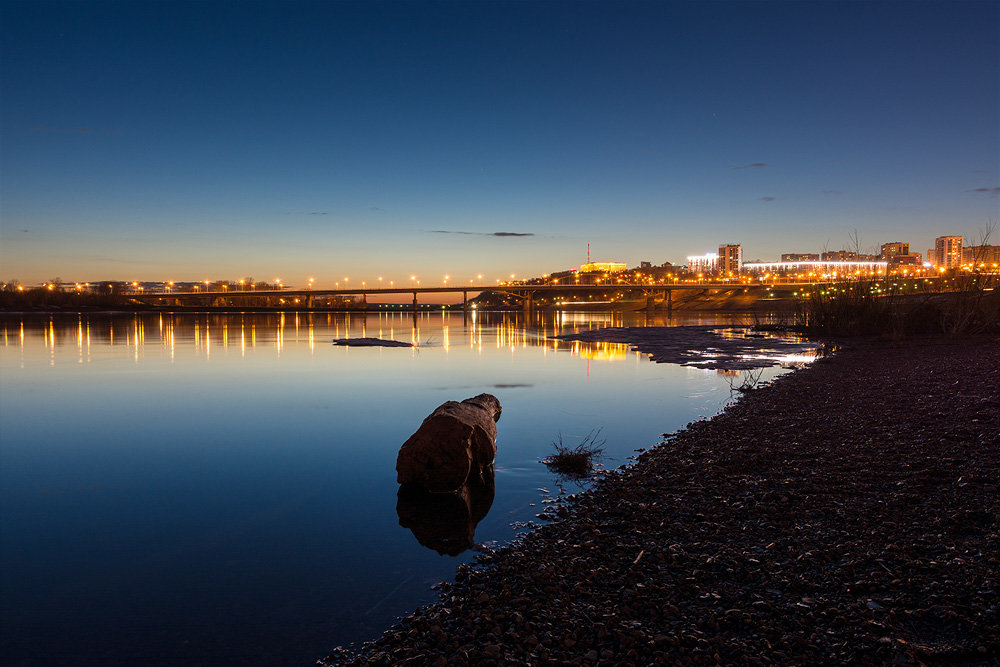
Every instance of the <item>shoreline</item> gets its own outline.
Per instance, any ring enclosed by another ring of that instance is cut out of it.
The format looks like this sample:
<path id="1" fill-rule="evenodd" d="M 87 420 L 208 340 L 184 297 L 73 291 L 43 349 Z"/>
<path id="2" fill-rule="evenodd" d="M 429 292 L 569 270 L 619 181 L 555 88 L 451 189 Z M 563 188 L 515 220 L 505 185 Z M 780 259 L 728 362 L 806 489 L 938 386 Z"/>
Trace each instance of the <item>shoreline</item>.
<path id="1" fill-rule="evenodd" d="M 835 354 L 746 393 L 716 417 L 690 424 L 640 455 L 634 465 L 603 474 L 591 489 L 554 508 L 558 520 L 539 526 L 515 542 L 458 568 L 455 582 L 442 584 L 442 601 L 418 609 L 356 652 L 337 649 L 319 664 L 589 664 L 1000 664 L 1000 390 L 1000 341 L 994 338 L 968 339 L 921 338 L 895 343 L 851 340 Z"/>

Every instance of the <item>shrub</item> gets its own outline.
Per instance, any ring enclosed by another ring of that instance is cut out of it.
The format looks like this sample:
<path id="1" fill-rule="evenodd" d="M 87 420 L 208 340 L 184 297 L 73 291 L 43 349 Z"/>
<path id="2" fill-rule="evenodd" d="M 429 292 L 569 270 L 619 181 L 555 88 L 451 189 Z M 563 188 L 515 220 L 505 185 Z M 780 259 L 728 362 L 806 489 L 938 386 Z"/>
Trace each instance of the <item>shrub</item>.
<path id="1" fill-rule="evenodd" d="M 563 445 L 561 433 L 552 444 L 556 452 L 541 460 L 545 465 L 558 474 L 573 476 L 583 476 L 588 474 L 593 470 L 595 462 L 602 458 L 606 439 L 599 438 L 601 429 L 588 433 L 580 443 L 574 447 Z"/>

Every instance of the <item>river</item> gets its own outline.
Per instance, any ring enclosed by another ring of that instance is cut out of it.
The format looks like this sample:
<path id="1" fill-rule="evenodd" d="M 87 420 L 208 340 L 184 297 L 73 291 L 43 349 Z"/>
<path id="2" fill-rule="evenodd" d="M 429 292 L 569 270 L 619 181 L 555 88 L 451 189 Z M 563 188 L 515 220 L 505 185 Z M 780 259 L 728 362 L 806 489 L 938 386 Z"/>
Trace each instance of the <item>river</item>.
<path id="1" fill-rule="evenodd" d="M 540 462 L 558 439 L 571 446 L 593 432 L 606 441 L 606 468 L 626 464 L 636 450 L 657 444 L 660 435 L 718 411 L 731 397 L 731 378 L 715 372 L 652 362 L 622 345 L 555 341 L 552 336 L 601 326 L 735 323 L 734 316 L 653 318 L 617 313 L 559 313 L 526 323 L 521 314 L 442 313 L 425 314 L 200 314 L 7 316 L 0 321 L 0 575 L 3 584 L 0 649 L 6 664 L 310 664 L 334 647 L 374 638 L 400 615 L 437 598 L 433 586 L 476 555 L 471 549 L 453 557 L 424 546 L 399 521 L 394 465 L 399 446 L 438 404 L 489 391 L 501 400 L 494 499 L 474 530 L 475 543 L 495 547 L 511 540 L 561 492 L 576 492 L 580 484 L 559 479 Z M 415 348 L 334 347 L 332 339 L 366 336 L 417 343 Z M 783 370 L 767 369 L 764 380 Z"/>

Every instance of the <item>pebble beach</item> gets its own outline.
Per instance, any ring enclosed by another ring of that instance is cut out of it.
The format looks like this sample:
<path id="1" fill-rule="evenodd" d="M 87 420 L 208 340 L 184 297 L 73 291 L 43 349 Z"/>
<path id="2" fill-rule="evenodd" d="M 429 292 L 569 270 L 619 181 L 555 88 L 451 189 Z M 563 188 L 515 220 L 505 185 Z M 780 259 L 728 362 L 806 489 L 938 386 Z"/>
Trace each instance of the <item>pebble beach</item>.
<path id="1" fill-rule="evenodd" d="M 552 521 L 536 527 L 511 545 L 480 555 L 474 564 L 459 566 L 454 582 L 441 584 L 441 601 L 415 610 L 376 640 L 354 650 L 335 649 L 320 665 L 543 665 L 770 665 L 1000 665 L 1000 340 L 928 338 L 899 341 L 849 341 L 832 355 L 743 394 L 720 414 L 649 443 L 633 465 L 602 474 L 592 488 L 552 507 Z M 655 354 L 655 343 L 632 339 L 637 348 Z"/>

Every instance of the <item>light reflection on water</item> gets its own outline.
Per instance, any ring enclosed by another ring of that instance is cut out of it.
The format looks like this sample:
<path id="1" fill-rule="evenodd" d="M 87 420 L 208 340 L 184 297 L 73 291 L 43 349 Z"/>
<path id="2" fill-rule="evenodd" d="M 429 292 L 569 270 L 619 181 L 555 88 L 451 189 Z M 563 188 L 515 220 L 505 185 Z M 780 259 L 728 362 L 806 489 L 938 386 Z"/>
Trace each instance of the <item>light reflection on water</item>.
<path id="1" fill-rule="evenodd" d="M 174 314 L 42 317 L 0 320 L 0 440 L 4 445 L 0 475 L 3 591 L 0 654 L 12 662 L 156 663 L 251 664 L 308 663 L 334 646 L 375 637 L 398 615 L 435 598 L 430 585 L 452 576 L 456 564 L 471 559 L 470 551 L 455 558 L 425 548 L 399 522 L 394 466 L 397 448 L 438 404 L 488 391 L 502 402 L 494 495 L 487 515 L 474 526 L 476 542 L 504 543 L 516 534 L 511 524 L 533 520 L 556 481 L 540 462 L 558 437 L 570 445 L 600 427 L 612 467 L 693 419 L 713 413 L 731 396 L 726 378 L 710 371 L 651 363 L 622 344 L 555 341 L 550 337 L 593 327 L 644 324 L 620 313 L 567 313 L 526 324 L 520 315 L 458 314 L 289 314 Z M 333 338 L 377 337 L 412 342 L 414 349 L 334 347 Z M 712 315 L 684 320 L 652 319 L 650 324 L 726 324 L 734 320 Z"/>

